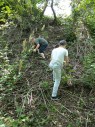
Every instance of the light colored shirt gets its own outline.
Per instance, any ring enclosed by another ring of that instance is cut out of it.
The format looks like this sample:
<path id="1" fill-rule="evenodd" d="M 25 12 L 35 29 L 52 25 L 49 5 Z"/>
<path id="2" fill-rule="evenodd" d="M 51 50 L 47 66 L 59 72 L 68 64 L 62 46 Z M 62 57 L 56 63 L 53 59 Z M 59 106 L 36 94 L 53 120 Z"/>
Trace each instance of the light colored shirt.
<path id="1" fill-rule="evenodd" d="M 62 47 L 58 47 L 58 48 L 53 49 L 51 55 L 51 62 L 52 64 L 57 63 L 59 63 L 62 67 L 63 65 L 65 55 L 66 56 L 68 56 L 68 50 Z"/>

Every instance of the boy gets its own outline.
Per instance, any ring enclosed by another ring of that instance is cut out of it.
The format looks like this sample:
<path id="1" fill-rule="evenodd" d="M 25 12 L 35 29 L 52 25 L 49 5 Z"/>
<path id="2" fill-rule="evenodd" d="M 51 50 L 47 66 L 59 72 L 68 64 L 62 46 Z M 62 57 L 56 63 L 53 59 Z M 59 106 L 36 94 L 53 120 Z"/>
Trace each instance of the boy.
<path id="1" fill-rule="evenodd" d="M 45 51 L 48 45 L 47 39 L 46 41 L 44 38 L 38 37 L 40 38 L 34 38 L 33 36 L 32 40 L 32 44 L 36 46 L 35 47 L 33 51 L 35 52 L 38 51 L 38 52 L 42 57 L 43 58 L 45 59 L 44 51 Z"/>
<path id="2" fill-rule="evenodd" d="M 57 100 L 58 99 L 57 95 L 59 84 L 60 86 L 61 76 L 61 71 L 63 67 L 63 63 L 65 60 L 65 64 L 68 63 L 68 50 L 66 48 L 66 41 L 65 40 L 61 40 L 59 44 L 59 47 L 53 49 L 51 55 L 51 60 L 49 66 L 53 71 L 53 76 L 54 84 L 52 92 L 52 98 L 53 100 Z"/>

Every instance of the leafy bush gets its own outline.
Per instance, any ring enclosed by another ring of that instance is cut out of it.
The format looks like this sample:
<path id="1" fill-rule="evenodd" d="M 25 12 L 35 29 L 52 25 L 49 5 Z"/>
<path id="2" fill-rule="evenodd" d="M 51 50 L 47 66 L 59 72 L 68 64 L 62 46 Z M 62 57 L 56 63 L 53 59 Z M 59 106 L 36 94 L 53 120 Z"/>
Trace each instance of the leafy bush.
<path id="1" fill-rule="evenodd" d="M 14 63 L 10 63 L 10 61 L 8 57 L 8 55 L 11 51 L 9 49 L 7 44 L 3 50 L 0 50 L 1 66 L 0 64 L 1 73 L 0 78 L 0 82 L 3 86 L 3 84 L 10 85 L 10 86 L 16 84 L 18 80 L 20 80 L 23 74 L 23 72 L 27 66 L 26 64 L 26 60 L 29 56 L 30 53 L 31 55 L 31 46 L 28 50 L 27 46 L 28 47 L 26 40 L 24 40 L 23 43 L 22 48 L 23 46 L 23 50 L 22 51 L 19 59 L 15 59 Z"/>
<path id="2" fill-rule="evenodd" d="M 83 66 L 84 64 L 84 72 L 82 76 L 82 82 L 86 85 L 92 88 L 95 87 L 95 61 L 94 63 L 95 59 L 95 53 L 92 53 L 88 54 L 88 55 L 84 57 Z"/>
<path id="3" fill-rule="evenodd" d="M 64 34 L 64 38 L 66 38 L 67 42 L 70 42 L 71 40 L 71 42 L 75 40 L 76 40 L 76 35 L 75 35 L 73 27 L 74 27 L 73 22 L 73 21 L 72 17 L 69 17 L 63 20 L 64 19 L 61 19 L 62 21 L 61 25 L 62 24 L 64 29 L 64 33 L 62 34 Z"/>

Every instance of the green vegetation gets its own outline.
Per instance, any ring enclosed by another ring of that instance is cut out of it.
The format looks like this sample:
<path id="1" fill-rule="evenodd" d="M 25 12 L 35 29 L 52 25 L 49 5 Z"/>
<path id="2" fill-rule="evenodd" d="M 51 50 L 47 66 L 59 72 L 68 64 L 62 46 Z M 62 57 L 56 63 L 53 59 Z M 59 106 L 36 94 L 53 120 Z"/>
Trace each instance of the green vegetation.
<path id="1" fill-rule="evenodd" d="M 56 14 L 53 7 L 54 5 L 53 0 L 51 0 L 51 8 L 53 12 L 53 18 L 48 17 L 44 16 L 44 12 L 47 6 L 49 1 L 37 0 L 1 0 L 0 5 L 0 127 L 64 127 L 94 127 L 95 125 L 95 87 L 95 51 L 94 53 L 95 45 L 95 0 L 72 0 L 72 13 L 69 17 L 65 18 L 56 17 Z M 53 101 L 50 99 L 51 97 L 52 86 L 53 84 L 51 71 L 48 66 L 50 59 L 50 53 L 53 48 L 57 43 L 60 39 L 66 39 L 68 43 L 67 47 L 69 51 L 70 63 L 66 68 L 64 65 L 64 70 L 62 74 L 62 78 L 61 83 L 59 90 L 59 94 L 61 94 L 61 99 L 58 101 Z M 32 51 L 32 46 L 30 40 L 34 34 L 37 38 L 39 35 L 44 37 L 48 40 L 49 44 L 48 50 L 46 52 L 46 60 L 42 60 L 37 54 Z M 43 8 L 41 9 L 37 8 L 37 4 L 42 4 Z"/>

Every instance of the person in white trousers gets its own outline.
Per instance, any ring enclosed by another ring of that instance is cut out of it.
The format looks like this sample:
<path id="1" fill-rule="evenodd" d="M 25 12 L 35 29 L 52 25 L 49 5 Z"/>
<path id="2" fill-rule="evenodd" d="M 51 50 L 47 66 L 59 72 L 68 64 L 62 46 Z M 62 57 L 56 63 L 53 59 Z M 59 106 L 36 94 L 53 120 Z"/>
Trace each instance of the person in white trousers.
<path id="1" fill-rule="evenodd" d="M 54 84 L 52 92 L 52 98 L 53 100 L 57 100 L 58 98 L 57 91 L 58 93 L 58 88 L 60 84 L 61 78 L 61 73 L 63 66 L 64 63 L 67 64 L 69 60 L 68 59 L 68 50 L 66 48 L 66 41 L 65 40 L 61 40 L 59 43 L 59 47 L 53 49 L 51 55 L 51 60 L 49 64 L 49 66 L 53 71 L 53 78 Z"/>

